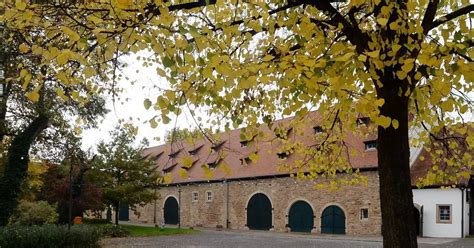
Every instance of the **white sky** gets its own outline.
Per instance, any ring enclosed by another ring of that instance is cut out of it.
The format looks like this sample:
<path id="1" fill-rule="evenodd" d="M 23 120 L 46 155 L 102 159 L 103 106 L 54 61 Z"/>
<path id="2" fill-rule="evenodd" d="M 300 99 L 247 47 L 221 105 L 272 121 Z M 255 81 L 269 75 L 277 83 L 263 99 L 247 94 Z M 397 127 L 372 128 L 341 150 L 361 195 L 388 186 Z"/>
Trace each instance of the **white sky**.
<path id="1" fill-rule="evenodd" d="M 137 141 L 147 137 L 151 147 L 163 143 L 164 134 L 167 130 L 171 130 L 175 125 L 175 119 L 167 125 L 159 123 L 157 127 L 153 129 L 147 121 L 158 113 L 152 107 L 148 110 L 145 109 L 143 102 L 148 97 L 153 103 L 160 92 L 154 86 L 166 88 L 167 84 L 166 80 L 157 75 L 154 67 L 146 68 L 142 66 L 141 62 L 131 59 L 128 66 L 124 70 L 124 74 L 129 76 L 130 81 L 122 80 L 118 86 L 124 88 L 124 92 L 118 95 L 120 96 L 114 100 L 112 96 L 108 96 L 107 103 L 107 107 L 110 111 L 102 121 L 97 129 L 84 130 L 82 134 L 83 140 L 83 148 L 86 149 L 93 147 L 101 141 L 109 139 L 109 132 L 118 124 L 120 119 L 122 119 L 131 123 L 139 128 Z M 184 112 L 176 123 L 176 127 L 187 128 L 193 128 L 192 120 L 191 122 Z M 155 137 L 159 137 L 162 141 L 157 141 Z"/>

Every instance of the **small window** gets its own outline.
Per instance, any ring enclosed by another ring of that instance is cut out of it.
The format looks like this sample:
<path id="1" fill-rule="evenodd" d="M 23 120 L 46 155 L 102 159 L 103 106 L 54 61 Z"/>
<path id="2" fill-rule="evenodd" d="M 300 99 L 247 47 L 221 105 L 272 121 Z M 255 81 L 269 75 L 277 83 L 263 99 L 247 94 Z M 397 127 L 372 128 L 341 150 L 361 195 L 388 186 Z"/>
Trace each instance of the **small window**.
<path id="1" fill-rule="evenodd" d="M 198 200 L 198 196 L 199 196 L 198 192 L 193 192 L 192 195 L 192 200 L 193 202 L 197 202 Z"/>
<path id="2" fill-rule="evenodd" d="M 196 155 L 201 149 L 204 145 L 201 145 L 192 150 L 191 150 L 187 152 L 191 155 Z"/>
<path id="3" fill-rule="evenodd" d="M 206 194 L 206 198 L 207 202 L 211 202 L 212 200 L 212 198 L 213 196 L 211 191 L 207 191 Z"/>
<path id="4" fill-rule="evenodd" d="M 211 162 L 207 163 L 208 167 L 211 169 L 213 169 L 217 167 L 221 161 L 221 159 L 217 159 L 213 162 Z"/>
<path id="5" fill-rule="evenodd" d="M 282 153 L 277 153 L 278 158 L 282 160 L 284 160 L 288 158 L 288 154 L 285 152 L 280 152 Z"/>
<path id="6" fill-rule="evenodd" d="M 366 141 L 364 142 L 365 146 L 365 150 L 375 150 L 377 148 L 377 144 L 376 140 L 372 140 L 370 141 Z"/>
<path id="7" fill-rule="evenodd" d="M 368 117 L 359 117 L 361 118 L 357 118 L 357 126 L 363 125 L 367 125 L 366 126 L 370 123 L 370 118 Z"/>
<path id="8" fill-rule="evenodd" d="M 437 205 L 437 223 L 446 223 L 451 224 L 452 222 L 451 215 L 452 217 L 451 205 Z"/>
<path id="9" fill-rule="evenodd" d="M 313 126 L 314 133 L 317 134 L 322 133 L 323 132 L 323 128 L 320 126 L 315 126 L 314 128 Z"/>
<path id="10" fill-rule="evenodd" d="M 217 143 L 211 147 L 211 150 L 215 152 L 220 150 L 223 145 L 226 141 L 222 141 L 218 143 Z"/>
<path id="11" fill-rule="evenodd" d="M 241 165 L 247 165 L 251 163 L 253 161 L 248 157 L 244 157 L 246 158 L 241 158 L 240 161 Z"/>
<path id="12" fill-rule="evenodd" d="M 171 153 L 172 154 L 167 155 L 171 158 L 176 158 L 179 153 L 180 153 L 182 149 L 180 149 L 176 151 Z"/>
<path id="13" fill-rule="evenodd" d="M 368 220 L 369 216 L 369 212 L 368 208 L 363 208 L 361 209 L 360 210 L 360 220 Z"/>

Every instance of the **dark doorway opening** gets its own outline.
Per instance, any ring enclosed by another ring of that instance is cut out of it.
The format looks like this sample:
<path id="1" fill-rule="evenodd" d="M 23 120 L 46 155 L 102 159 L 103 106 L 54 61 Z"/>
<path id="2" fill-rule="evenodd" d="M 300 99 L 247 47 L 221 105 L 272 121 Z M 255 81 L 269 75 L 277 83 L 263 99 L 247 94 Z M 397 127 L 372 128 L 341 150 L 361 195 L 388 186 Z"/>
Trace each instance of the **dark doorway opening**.
<path id="1" fill-rule="evenodd" d="M 169 197 L 165 202 L 164 207 L 164 220 L 165 224 L 173 225 L 177 225 L 179 220 L 179 216 L 178 212 L 179 208 L 177 200 L 173 197 Z"/>
<path id="2" fill-rule="evenodd" d="M 254 230 L 268 230 L 272 228 L 272 206 L 270 201 L 268 197 L 262 193 L 258 193 L 253 195 L 249 201 L 247 208 L 247 228 Z"/>
<path id="3" fill-rule="evenodd" d="M 330 234 L 345 234 L 345 215 L 343 211 L 340 207 L 333 205 L 326 208 L 325 208 L 321 216 L 321 233 Z"/>
<path id="4" fill-rule="evenodd" d="M 291 206 L 288 217 L 289 219 L 288 221 L 291 232 L 311 232 L 313 228 L 314 224 L 314 217 L 313 210 L 307 202 L 303 201 L 297 201 Z"/>

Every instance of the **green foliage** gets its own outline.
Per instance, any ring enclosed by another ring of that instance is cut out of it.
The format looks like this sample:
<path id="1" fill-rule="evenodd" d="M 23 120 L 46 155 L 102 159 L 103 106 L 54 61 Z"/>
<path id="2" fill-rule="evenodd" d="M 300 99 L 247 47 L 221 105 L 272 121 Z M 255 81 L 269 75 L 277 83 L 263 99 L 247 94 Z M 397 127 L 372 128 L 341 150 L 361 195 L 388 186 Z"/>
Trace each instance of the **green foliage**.
<path id="1" fill-rule="evenodd" d="M 0 247 L 30 248 L 33 247 L 37 248 L 64 247 L 98 247 L 98 242 L 101 236 L 101 231 L 97 228 L 92 226 L 84 225 L 73 226 L 69 232 L 65 226 L 48 225 L 38 226 L 28 226 L 12 225 L 0 229 Z"/>
<path id="2" fill-rule="evenodd" d="M 45 201 L 30 202 L 25 200 L 21 200 L 15 212 L 11 218 L 9 222 L 15 224 L 28 225 L 32 225 L 51 224 L 55 223 L 58 219 L 58 214 L 56 211 L 57 205 L 52 205 Z"/>
<path id="3" fill-rule="evenodd" d="M 174 129 L 168 131 L 165 133 L 165 137 L 164 139 L 165 143 L 171 143 L 188 139 L 192 139 L 201 138 L 202 134 L 200 130 L 198 129 L 191 129 L 183 128 L 185 129 L 176 128 L 172 128 Z"/>
<path id="4" fill-rule="evenodd" d="M 102 235 L 102 236 L 109 237 L 125 237 L 130 236 L 130 231 L 124 227 L 119 225 L 105 224 L 107 225 L 99 225 L 98 227 Z"/>
<path id="5" fill-rule="evenodd" d="M 187 234 L 194 234 L 198 232 L 199 231 L 189 229 L 185 229 L 169 228 L 149 227 L 141 226 L 123 225 L 122 227 L 130 233 L 130 236 L 138 237 L 149 236 L 157 236 L 168 235 Z"/>
<path id="6" fill-rule="evenodd" d="M 100 219 L 92 218 L 94 219 L 87 218 L 83 218 L 83 223 L 86 224 L 110 224 L 110 221 L 106 219 Z"/>
<path id="7" fill-rule="evenodd" d="M 90 174 L 103 190 L 103 199 L 106 204 L 111 204 L 115 207 L 119 207 L 119 203 L 129 205 L 132 209 L 138 205 L 143 205 L 157 198 L 152 188 L 158 183 L 159 175 L 155 168 L 155 162 L 147 158 L 143 157 L 142 151 L 147 145 L 147 141 L 142 141 L 139 146 L 135 146 L 135 131 L 137 130 L 130 126 L 117 127 L 111 134 L 111 141 L 107 143 L 102 141 L 98 146 L 96 163 Z"/>

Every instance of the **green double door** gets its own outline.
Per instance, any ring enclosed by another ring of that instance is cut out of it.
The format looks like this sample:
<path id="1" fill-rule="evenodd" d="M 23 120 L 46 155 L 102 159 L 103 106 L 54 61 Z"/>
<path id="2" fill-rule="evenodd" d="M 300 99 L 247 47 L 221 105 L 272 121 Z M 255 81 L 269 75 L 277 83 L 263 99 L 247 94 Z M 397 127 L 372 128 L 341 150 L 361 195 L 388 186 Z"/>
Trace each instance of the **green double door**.
<path id="1" fill-rule="evenodd" d="M 247 227 L 252 230 L 268 230 L 272 228 L 272 206 L 270 200 L 263 194 L 259 193 L 254 195 L 253 195 L 249 201 L 247 208 Z"/>
<path id="2" fill-rule="evenodd" d="M 313 229 L 314 223 L 314 216 L 313 211 L 311 207 L 307 202 L 303 201 L 297 201 L 291 206 L 288 217 L 289 219 L 289 227 L 292 232 L 309 232 Z"/>
<path id="3" fill-rule="evenodd" d="M 345 215 L 341 208 L 337 206 L 332 205 L 324 209 L 324 210 L 321 216 L 321 233 L 330 234 L 345 234 Z"/>

